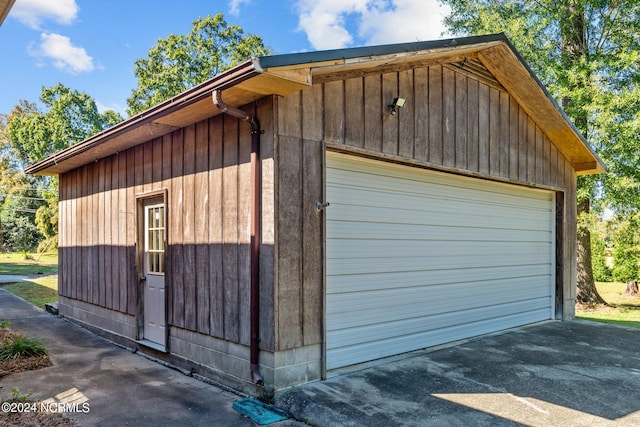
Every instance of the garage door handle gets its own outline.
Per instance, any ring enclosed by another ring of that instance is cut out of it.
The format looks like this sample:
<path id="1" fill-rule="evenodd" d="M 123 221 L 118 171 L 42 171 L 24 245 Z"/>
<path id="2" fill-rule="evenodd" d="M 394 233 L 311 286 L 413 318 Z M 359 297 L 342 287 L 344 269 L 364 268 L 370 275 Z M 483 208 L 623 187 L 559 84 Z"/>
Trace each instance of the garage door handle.
<path id="1" fill-rule="evenodd" d="M 316 208 L 318 212 L 322 211 L 325 208 L 331 205 L 330 204 L 329 202 L 323 202 L 317 201 L 316 204 Z"/>

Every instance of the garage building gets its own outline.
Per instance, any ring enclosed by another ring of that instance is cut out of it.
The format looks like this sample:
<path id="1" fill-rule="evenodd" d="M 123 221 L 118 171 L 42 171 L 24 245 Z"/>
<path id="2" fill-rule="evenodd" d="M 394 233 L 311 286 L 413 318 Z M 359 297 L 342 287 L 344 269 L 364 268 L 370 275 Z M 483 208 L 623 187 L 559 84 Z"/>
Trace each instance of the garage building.
<path id="1" fill-rule="evenodd" d="M 576 283 L 576 175 L 603 172 L 605 167 L 503 34 L 433 41 L 270 56 L 253 59 L 28 168 L 29 173 L 55 175 L 60 177 L 60 313 L 115 341 L 251 394 L 267 393 L 329 376 L 385 357 L 544 320 L 573 318 Z"/>

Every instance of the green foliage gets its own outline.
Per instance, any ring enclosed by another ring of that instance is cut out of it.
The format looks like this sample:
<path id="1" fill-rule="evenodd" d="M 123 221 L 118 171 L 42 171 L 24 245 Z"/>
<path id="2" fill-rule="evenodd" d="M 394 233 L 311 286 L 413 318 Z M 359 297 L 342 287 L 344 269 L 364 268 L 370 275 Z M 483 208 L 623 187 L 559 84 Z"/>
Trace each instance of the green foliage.
<path id="1" fill-rule="evenodd" d="M 592 267 L 595 281 L 608 282 L 613 280 L 613 278 L 611 270 L 607 264 L 607 247 L 604 239 L 596 233 L 591 233 L 592 255 Z"/>
<path id="2" fill-rule="evenodd" d="M 47 188 L 42 191 L 41 195 L 46 204 L 39 207 L 35 215 L 35 223 L 37 228 L 47 240 L 55 239 L 57 242 L 58 226 L 58 178 L 53 178 Z M 47 246 L 50 246 L 50 242 Z"/>
<path id="3" fill-rule="evenodd" d="M 3 233 L 4 248 L 11 251 L 28 252 L 36 249 L 42 237 L 32 221 L 28 216 L 14 215 L 3 215 Z"/>
<path id="4" fill-rule="evenodd" d="M 35 251 L 39 254 L 50 252 L 58 250 L 58 238 L 57 233 L 56 235 L 48 238 L 46 238 L 39 243 Z"/>
<path id="5" fill-rule="evenodd" d="M 21 170 L 21 166 L 36 162 L 48 156 L 107 128 L 123 120 L 116 112 L 110 111 L 99 113 L 95 101 L 85 93 L 69 89 L 60 83 L 52 87 L 42 89 L 40 99 L 45 108 L 41 110 L 37 104 L 21 100 L 9 115 L 0 115 L 0 168 L 0 220 L 2 224 L 0 239 L 0 249 L 12 251 L 34 251 L 44 239 L 49 241 L 48 248 L 57 235 L 58 229 L 58 196 L 57 179 L 45 177 L 25 177 Z"/>
<path id="6" fill-rule="evenodd" d="M 613 242 L 614 249 L 613 252 L 613 262 L 614 266 L 612 271 L 614 280 L 625 282 L 640 278 L 640 215 L 636 213 L 635 215 L 631 215 L 620 222 L 614 235 Z"/>
<path id="7" fill-rule="evenodd" d="M 32 394 L 31 393 L 25 394 L 22 393 L 18 388 L 14 387 L 11 389 L 12 395 L 12 397 L 5 402 L 12 403 L 23 403 L 28 401 Z"/>
<path id="8" fill-rule="evenodd" d="M 48 353 L 41 339 L 29 337 L 20 334 L 16 334 L 9 338 L 5 339 L 0 348 L 0 360 L 14 359 L 20 357 L 36 356 L 47 355 Z"/>
<path id="9" fill-rule="evenodd" d="M 8 161 L 0 162 L 0 241 L 5 250 L 16 251 L 31 251 L 35 249 L 42 238 L 42 234 L 37 229 L 34 222 L 36 210 L 45 203 L 39 196 L 38 179 L 34 177 L 27 177 L 12 167 Z"/>
<path id="10" fill-rule="evenodd" d="M 172 34 L 163 39 L 159 39 L 156 45 L 149 50 L 148 57 L 136 59 L 134 72 L 139 82 L 128 101 L 128 114 L 134 115 L 162 102 L 254 56 L 264 55 L 268 54 L 261 37 L 244 33 L 241 27 L 227 24 L 221 13 L 212 17 L 200 18 L 194 21 L 190 33 L 186 35 L 178 35 Z"/>
<path id="11" fill-rule="evenodd" d="M 4 330 L 7 329 L 10 324 L 10 322 L 6 320 L 2 320 L 1 322 L 0 320 L 0 329 Z"/>
<path id="12" fill-rule="evenodd" d="M 7 130 L 7 137 L 10 145 L 15 155 L 24 165 L 36 162 L 54 153 L 112 126 L 123 119 L 117 113 L 110 111 L 103 114 L 99 113 L 94 99 L 85 93 L 70 89 L 59 83 L 50 88 L 43 87 L 40 99 L 46 108 L 43 112 L 35 104 L 22 101 L 15 107 L 8 119 Z"/>

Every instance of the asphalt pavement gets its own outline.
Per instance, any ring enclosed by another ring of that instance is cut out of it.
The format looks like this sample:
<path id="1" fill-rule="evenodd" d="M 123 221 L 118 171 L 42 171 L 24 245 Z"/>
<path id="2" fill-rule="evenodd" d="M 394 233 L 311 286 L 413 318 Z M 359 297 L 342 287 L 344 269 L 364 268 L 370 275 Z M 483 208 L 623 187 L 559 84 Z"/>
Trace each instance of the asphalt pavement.
<path id="1" fill-rule="evenodd" d="M 73 410 L 64 414 L 83 426 L 256 426 L 254 422 L 232 409 L 232 403 L 245 397 L 209 384 L 119 347 L 60 317 L 52 315 L 0 288 L 0 320 L 9 320 L 11 329 L 30 336 L 43 338 L 53 363 L 52 367 L 10 375 L 0 380 L 0 402 L 12 397 L 11 388 L 18 388 L 21 394 L 31 393 L 34 400 L 60 403 Z M 305 425 L 296 421 L 286 420 L 271 425 L 275 427 L 289 427 Z"/>

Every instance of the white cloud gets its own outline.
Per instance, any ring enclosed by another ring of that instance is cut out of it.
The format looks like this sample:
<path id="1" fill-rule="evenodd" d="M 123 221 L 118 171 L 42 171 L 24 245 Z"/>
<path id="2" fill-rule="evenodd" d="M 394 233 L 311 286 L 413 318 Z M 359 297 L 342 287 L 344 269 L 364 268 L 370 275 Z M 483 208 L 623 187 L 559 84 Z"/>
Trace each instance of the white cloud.
<path id="1" fill-rule="evenodd" d="M 229 12 L 231 15 L 238 16 L 240 12 L 240 8 L 243 4 L 247 4 L 247 5 L 252 1 L 250 0 L 231 0 L 229 4 Z"/>
<path id="2" fill-rule="evenodd" d="M 330 49 L 347 47 L 353 43 L 353 35 L 347 30 L 347 18 L 353 18 L 366 12 L 368 0 L 299 0 L 297 4 L 297 11 L 299 15 L 299 29 L 306 33 L 309 41 L 315 49 Z"/>
<path id="3" fill-rule="evenodd" d="M 71 24 L 76 19 L 79 8 L 74 0 L 16 0 L 11 12 L 10 16 L 17 19 L 21 22 L 30 27 L 38 30 L 42 21 L 49 19 L 61 24 Z"/>
<path id="4" fill-rule="evenodd" d="M 111 110 L 115 111 L 124 117 L 126 117 L 127 116 L 126 111 L 126 106 L 124 106 L 120 104 L 114 104 L 108 105 L 104 104 L 97 100 L 96 101 L 96 106 L 98 110 L 98 112 L 102 114 L 106 111 Z"/>
<path id="5" fill-rule="evenodd" d="M 75 74 L 82 72 L 89 72 L 94 70 L 93 58 L 87 54 L 84 48 L 73 45 L 69 37 L 54 33 L 41 33 L 41 39 L 42 41 L 38 50 L 32 53 L 36 56 L 48 58 L 53 60 L 53 65 L 57 68 Z"/>
<path id="6" fill-rule="evenodd" d="M 324 49 L 343 48 L 353 45 L 356 35 L 362 44 L 383 44 L 436 39 L 441 38 L 441 33 L 445 30 L 442 21 L 448 12 L 435 0 L 299 0 L 296 4 L 299 20 L 299 29 L 306 33 L 308 40 L 315 49 Z"/>
<path id="7" fill-rule="evenodd" d="M 445 29 L 442 22 L 449 11 L 441 6 L 437 0 L 393 0 L 393 8 L 370 7 L 364 15 L 358 30 L 359 35 L 370 44 L 396 43 L 429 40 L 442 38 L 442 33 Z"/>

